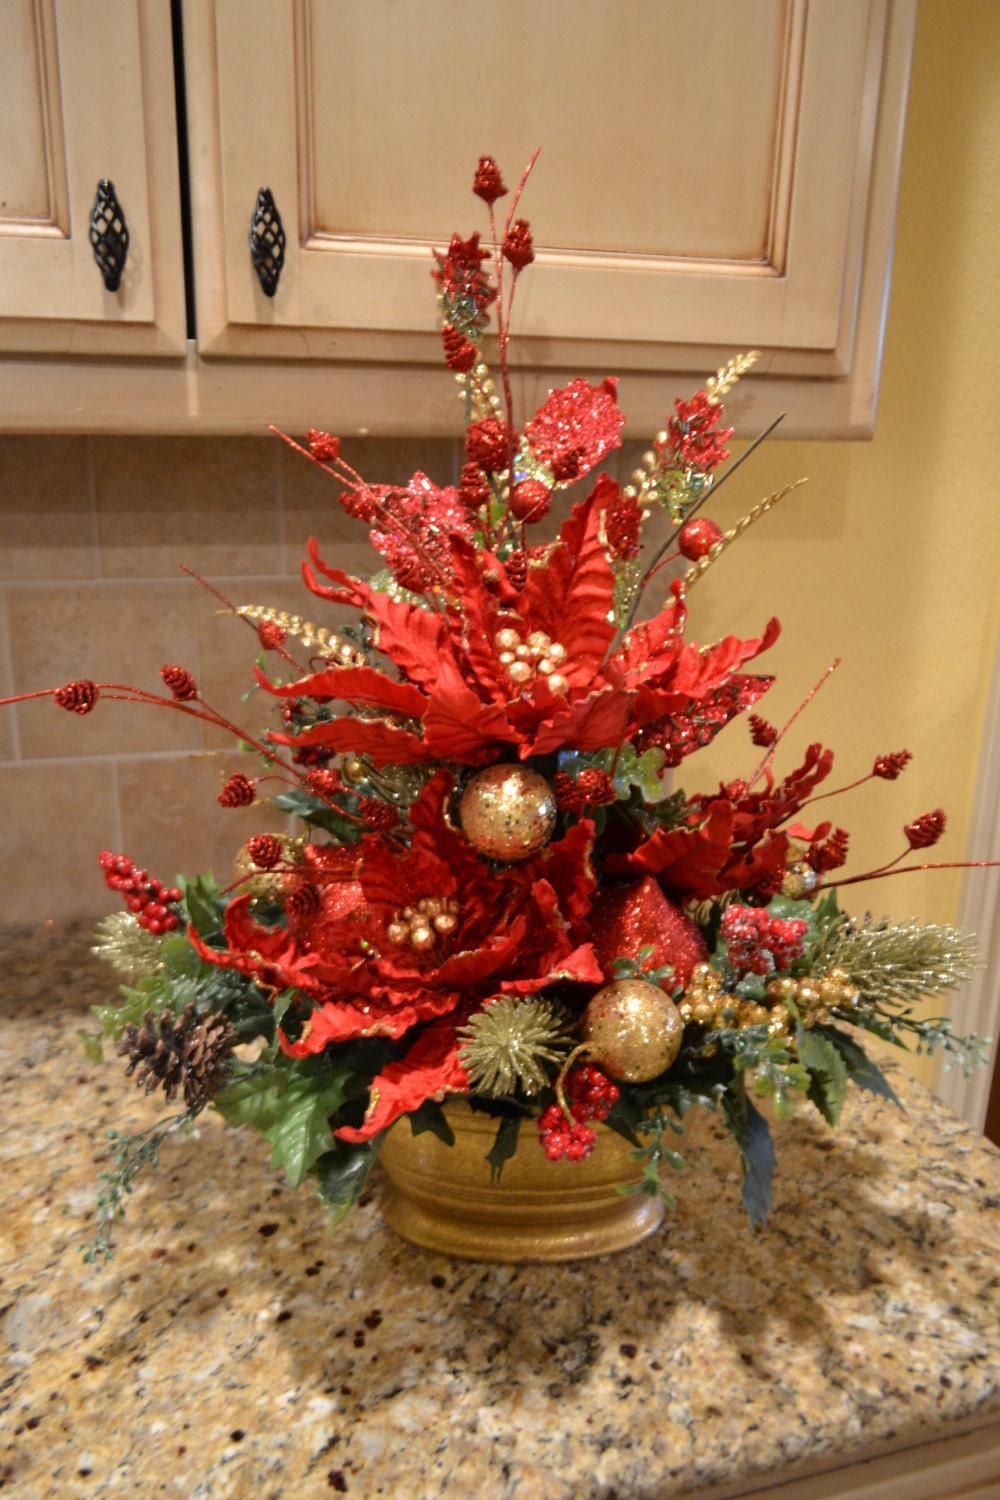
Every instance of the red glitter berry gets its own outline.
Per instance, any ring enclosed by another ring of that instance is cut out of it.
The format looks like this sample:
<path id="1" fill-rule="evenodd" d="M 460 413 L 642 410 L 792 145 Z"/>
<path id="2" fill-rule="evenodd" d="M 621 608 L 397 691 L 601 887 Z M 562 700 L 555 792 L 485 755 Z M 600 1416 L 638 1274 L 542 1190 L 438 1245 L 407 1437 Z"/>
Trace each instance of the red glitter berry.
<path id="1" fill-rule="evenodd" d="M 283 847 L 280 839 L 274 835 L 266 834 L 257 834 L 247 840 L 246 849 L 255 866 L 260 869 L 267 870 L 273 869 L 281 860 L 283 856 Z"/>
<path id="2" fill-rule="evenodd" d="M 263 650 L 277 650 L 282 647 L 287 637 L 287 632 L 273 621 L 261 620 L 258 624 L 258 636 Z"/>
<path id="3" fill-rule="evenodd" d="M 947 819 L 943 810 L 939 809 L 921 816 L 903 828 L 911 850 L 919 850 L 930 847 L 938 842 L 945 830 Z"/>
<path id="4" fill-rule="evenodd" d="M 697 516 L 685 523 L 678 536 L 678 547 L 683 556 L 691 561 L 696 561 L 707 555 L 712 547 L 723 540 L 723 533 L 716 523 L 707 517 Z"/>
<path id="5" fill-rule="evenodd" d="M 468 373 L 476 362 L 478 355 L 477 347 L 464 336 L 460 329 L 446 323 L 441 329 L 446 367 L 460 373 Z"/>
<path id="6" fill-rule="evenodd" d="M 507 423 L 495 418 L 487 418 L 469 425 L 466 436 L 466 449 L 469 460 L 485 472 L 502 472 L 508 468 L 515 438 L 514 429 Z"/>
<path id="7" fill-rule="evenodd" d="M 535 254 L 529 225 L 526 220 L 519 219 L 513 223 L 504 238 L 502 245 L 502 254 L 518 273 L 534 260 Z"/>
<path id="8" fill-rule="evenodd" d="M 753 744 L 762 748 L 770 748 L 777 742 L 778 732 L 776 728 L 758 714 L 750 713 L 748 720 Z"/>
<path id="9" fill-rule="evenodd" d="M 479 160 L 473 183 L 473 192 L 491 206 L 500 198 L 506 195 L 508 190 L 503 182 L 500 170 L 494 160 L 488 156 L 481 156 Z"/>
<path id="10" fill-rule="evenodd" d="M 510 495 L 510 509 L 514 516 L 523 522 L 530 523 L 542 520 L 548 512 L 552 501 L 552 490 L 538 479 L 528 479 L 515 486 Z"/>
<path id="11" fill-rule="evenodd" d="M 874 763 L 872 776 L 883 779 L 896 780 L 912 758 L 912 754 L 908 750 L 904 750 L 877 757 Z"/>
<path id="12" fill-rule="evenodd" d="M 89 680 L 79 680 L 65 685 L 55 692 L 54 701 L 59 707 L 81 714 L 85 714 L 91 711 L 98 700 L 99 692 L 96 684 Z"/>
<path id="13" fill-rule="evenodd" d="M 228 808 L 246 807 L 254 803 L 256 799 L 256 789 L 253 781 L 243 773 L 236 773 L 227 780 L 218 797 L 218 801 L 221 806 Z"/>
<path id="14" fill-rule="evenodd" d="M 175 700 L 181 702 L 191 700 L 198 697 L 198 689 L 194 678 L 186 669 L 172 665 L 165 665 L 160 672 L 161 677 Z"/>
<path id="15" fill-rule="evenodd" d="M 319 462 L 330 463 L 336 461 L 340 453 L 340 439 L 324 431 L 310 428 L 307 434 L 307 442 L 310 456 Z"/>

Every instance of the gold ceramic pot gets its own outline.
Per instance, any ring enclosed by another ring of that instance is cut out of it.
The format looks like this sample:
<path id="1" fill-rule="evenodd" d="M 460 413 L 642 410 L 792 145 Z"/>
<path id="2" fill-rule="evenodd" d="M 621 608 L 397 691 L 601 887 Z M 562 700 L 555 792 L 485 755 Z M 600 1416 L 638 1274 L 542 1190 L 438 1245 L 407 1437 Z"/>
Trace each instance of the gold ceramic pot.
<path id="1" fill-rule="evenodd" d="M 463 1099 L 446 1103 L 444 1111 L 457 1139 L 450 1148 L 429 1130 L 414 1136 L 405 1117 L 388 1133 L 379 1157 L 390 1182 L 382 1211 L 389 1226 L 414 1244 L 464 1259 L 498 1262 L 568 1261 L 616 1252 L 640 1241 L 658 1228 L 663 1216 L 663 1203 L 644 1194 L 621 1195 L 615 1186 L 639 1180 L 639 1166 L 628 1159 L 629 1143 L 599 1124 L 596 1150 L 582 1162 L 549 1161 L 540 1147 L 534 1120 L 523 1122 L 516 1153 L 505 1165 L 499 1183 L 492 1183 L 486 1156 L 495 1138 L 497 1121 L 471 1109 Z"/>

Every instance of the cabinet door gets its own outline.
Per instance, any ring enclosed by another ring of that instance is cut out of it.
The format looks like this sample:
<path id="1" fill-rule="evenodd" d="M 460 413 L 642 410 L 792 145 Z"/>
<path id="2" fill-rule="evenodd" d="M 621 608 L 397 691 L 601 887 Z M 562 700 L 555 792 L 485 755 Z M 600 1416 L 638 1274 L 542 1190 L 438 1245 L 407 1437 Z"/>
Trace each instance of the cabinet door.
<path id="1" fill-rule="evenodd" d="M 4 0 L 0 89 L 0 350 L 53 354 L 105 353 L 175 355 L 184 353 L 186 332 L 170 6 L 167 0 Z M 89 217 L 101 179 L 111 180 L 131 238 L 119 290 L 107 291 L 89 240 Z"/>
<path id="2" fill-rule="evenodd" d="M 485 223 L 469 188 L 477 154 L 492 153 L 511 184 L 535 146 L 543 148 L 522 209 L 534 227 L 538 260 L 517 290 L 515 360 L 541 386 L 567 372 L 634 372 L 623 388 L 625 408 L 660 422 L 664 371 L 708 370 L 738 349 L 761 347 L 764 377 L 812 382 L 798 431 L 863 432 L 873 417 L 914 6 L 911 0 L 568 0 L 531 6 L 482 0 L 185 0 L 200 348 L 206 354 L 417 365 L 439 361 L 429 249 Z M 265 296 L 251 268 L 246 233 L 260 187 L 270 187 L 288 235 L 286 262 L 275 296 Z"/>

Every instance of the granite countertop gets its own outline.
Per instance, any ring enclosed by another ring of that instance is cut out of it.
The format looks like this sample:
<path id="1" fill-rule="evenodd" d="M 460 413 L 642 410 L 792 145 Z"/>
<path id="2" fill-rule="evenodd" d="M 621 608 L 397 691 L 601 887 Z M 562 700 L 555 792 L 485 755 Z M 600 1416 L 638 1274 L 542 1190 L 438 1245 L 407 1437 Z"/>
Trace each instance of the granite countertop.
<path id="1" fill-rule="evenodd" d="M 74 1032 L 88 1022 L 86 1006 L 114 994 L 114 975 L 88 955 L 89 927 L 1 932 L 4 1213 L 0 1222 L 0 1488 L 22 1499 L 132 1495 L 306 1500 L 335 1493 L 403 1499 L 473 1493 L 516 1500 L 612 1500 L 746 1492 L 809 1468 L 834 1468 L 875 1450 L 904 1449 L 1000 1422 L 1000 1154 L 896 1067 L 892 1077 L 908 1112 L 855 1093 L 836 1134 L 808 1114 L 780 1129 L 776 1206 L 767 1233 L 752 1235 L 738 1207 L 739 1169 L 728 1139 L 710 1114 L 689 1130 L 678 1211 L 658 1236 L 618 1257 L 561 1266 L 503 1267 L 452 1261 L 398 1241 L 379 1219 L 379 1183 L 346 1226 L 329 1236 L 318 1199 L 293 1192 L 268 1167 L 268 1143 L 208 1120 L 197 1135 L 167 1141 L 158 1173 L 138 1185 L 108 1268 L 85 1267 L 76 1247 L 93 1234 L 92 1209 L 109 1127 L 135 1129 L 164 1113 L 124 1080 L 118 1059 L 99 1067 L 84 1061 Z"/>

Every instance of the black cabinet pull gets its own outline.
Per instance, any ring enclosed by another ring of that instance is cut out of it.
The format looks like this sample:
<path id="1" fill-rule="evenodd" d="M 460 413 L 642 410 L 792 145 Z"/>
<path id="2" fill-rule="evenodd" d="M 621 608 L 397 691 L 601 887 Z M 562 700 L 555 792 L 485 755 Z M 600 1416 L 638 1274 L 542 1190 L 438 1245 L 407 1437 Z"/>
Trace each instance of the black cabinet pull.
<path id="1" fill-rule="evenodd" d="M 95 259 L 103 277 L 106 289 L 111 292 L 118 292 L 126 261 L 130 238 L 123 210 L 116 197 L 113 183 L 106 178 L 98 182 L 96 196 L 90 217 L 89 236 Z"/>
<path id="2" fill-rule="evenodd" d="M 252 263 L 265 296 L 271 297 L 275 295 L 284 261 L 286 238 L 280 215 L 270 189 L 263 186 L 259 191 L 251 221 L 249 244 Z"/>

